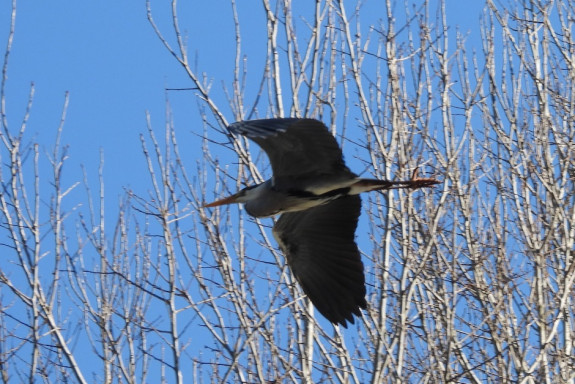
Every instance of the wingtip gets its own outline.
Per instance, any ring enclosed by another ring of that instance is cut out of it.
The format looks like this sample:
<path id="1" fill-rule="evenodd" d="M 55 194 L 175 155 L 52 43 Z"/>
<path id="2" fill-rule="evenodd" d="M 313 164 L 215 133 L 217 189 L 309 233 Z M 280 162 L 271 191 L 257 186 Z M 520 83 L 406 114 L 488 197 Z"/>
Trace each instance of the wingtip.
<path id="1" fill-rule="evenodd" d="M 354 325 L 356 319 L 361 319 L 363 315 L 362 310 L 367 310 L 368 305 L 364 297 L 352 308 L 351 308 L 344 313 L 340 312 L 340 313 L 321 314 L 334 325 L 340 325 L 347 330 L 348 325 Z"/>
<path id="2" fill-rule="evenodd" d="M 231 133 L 244 135 L 250 138 L 263 138 L 280 133 L 286 132 L 287 130 L 292 124 L 301 119 L 295 118 L 272 118 L 270 119 L 245 120 L 234 122 L 228 126 L 228 129 Z"/>
<path id="3" fill-rule="evenodd" d="M 347 329 L 349 324 L 350 325 L 354 325 L 355 323 L 356 318 L 359 318 L 358 319 L 362 317 L 362 313 L 359 308 L 358 306 L 354 311 L 349 313 L 346 315 L 341 317 L 334 321 L 335 320 L 329 320 L 335 325 L 341 325 L 343 328 Z"/>

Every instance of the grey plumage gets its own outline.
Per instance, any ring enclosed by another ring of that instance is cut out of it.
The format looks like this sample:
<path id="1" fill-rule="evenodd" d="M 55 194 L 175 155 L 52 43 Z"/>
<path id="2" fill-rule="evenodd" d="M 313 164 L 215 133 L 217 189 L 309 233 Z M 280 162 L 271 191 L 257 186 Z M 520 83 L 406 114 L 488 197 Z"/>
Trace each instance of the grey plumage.
<path id="1" fill-rule="evenodd" d="M 336 140 L 321 121 L 310 119 L 285 118 L 242 121 L 229 126 L 230 132 L 244 135 L 258 144 L 268 154 L 273 172 L 273 178 L 258 185 L 248 187 L 231 196 L 206 205 L 210 207 L 234 203 L 244 203 L 247 212 L 254 217 L 263 217 L 281 214 L 273 229 L 273 234 L 286 258 L 291 271 L 319 312 L 333 323 L 338 323 L 346 327 L 348 322 L 354 323 L 353 315 L 361 316 L 361 309 L 367 309 L 364 269 L 355 240 L 355 233 L 361 209 L 361 200 L 358 194 L 366 191 L 396 188 L 418 188 L 430 186 L 439 183 L 434 179 L 423 179 L 413 178 L 407 181 L 394 181 L 360 178 L 345 165 L 342 152 Z"/>

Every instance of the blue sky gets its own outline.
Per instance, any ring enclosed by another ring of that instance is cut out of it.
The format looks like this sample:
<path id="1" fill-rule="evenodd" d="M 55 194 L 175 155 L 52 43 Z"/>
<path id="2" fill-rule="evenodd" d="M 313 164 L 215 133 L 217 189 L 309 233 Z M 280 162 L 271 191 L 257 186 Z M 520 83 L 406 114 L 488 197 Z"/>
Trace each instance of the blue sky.
<path id="1" fill-rule="evenodd" d="M 177 63 L 163 50 L 148 24 L 144 5 L 131 2 L 132 6 L 115 7 L 101 2 L 61 2 L 57 4 L 36 4 L 21 2 L 18 6 L 15 38 L 10 62 L 8 88 L 8 115 L 12 124 L 17 125 L 26 103 L 31 82 L 35 83 L 35 98 L 28 131 L 49 149 L 52 145 L 56 129 L 59 123 L 66 92 L 69 92 L 70 101 L 62 141 L 70 146 L 71 172 L 78 170 L 78 164 L 84 164 L 90 173 L 97 171 L 101 148 L 104 152 L 107 189 L 111 192 L 119 189 L 120 194 L 122 186 L 138 183 L 137 175 L 143 166 L 138 135 L 146 130 L 145 112 L 150 111 L 153 121 L 159 124 L 163 121 L 166 95 L 163 89 L 168 86 L 185 86 L 187 82 Z M 2 24 L 7 25 L 8 3 L 2 7 Z M 181 98 L 191 102 L 193 97 L 189 93 Z"/>
<path id="2" fill-rule="evenodd" d="M 180 66 L 167 52 L 156 37 L 147 20 L 145 2 L 70 2 L 42 3 L 22 2 L 18 3 L 15 40 L 10 58 L 7 106 L 9 122 L 15 127 L 23 114 L 31 84 L 35 83 L 35 94 L 28 132 L 48 148 L 52 145 L 56 129 L 59 123 L 66 91 L 70 98 L 62 142 L 70 146 L 71 164 L 83 164 L 91 173 L 96 171 L 102 149 L 104 153 L 107 190 L 112 193 L 126 185 L 137 186 L 143 164 L 139 135 L 146 132 L 145 112 L 150 111 L 154 128 L 161 129 L 165 121 L 166 97 L 170 99 L 177 133 L 184 139 L 191 132 L 202 133 L 197 111 L 197 101 L 192 91 L 166 92 L 165 88 L 187 88 L 192 85 Z M 231 7 L 227 1 L 180 3 L 180 18 L 189 43 L 190 57 L 197 59 L 198 69 L 213 80 L 213 91 L 221 95 L 222 82 L 229 84 L 233 69 L 234 41 Z M 251 41 L 243 43 L 247 54 L 261 47 L 259 40 L 265 45 L 265 26 L 259 3 L 251 10 L 249 4 L 239 6 L 240 20 L 250 19 L 241 25 Z M 477 25 L 481 9 L 479 2 L 448 1 L 448 14 L 454 20 L 450 25 L 463 25 L 462 32 Z M 151 2 L 155 20 L 163 31 L 171 33 L 169 7 L 161 2 Z M 0 10 L 0 35 L 3 45 L 7 34 L 10 5 L 5 1 Z M 470 37 L 471 44 L 478 38 L 476 30 Z M 226 111 L 228 120 L 234 120 L 230 111 Z"/>
<path id="3" fill-rule="evenodd" d="M 104 174 L 108 209 L 113 210 L 125 187 L 144 193 L 149 187 L 149 179 L 141 149 L 140 134 L 147 135 L 146 111 L 150 112 L 153 129 L 161 138 L 166 120 L 166 99 L 169 99 L 176 132 L 190 162 L 203 156 L 195 134 L 201 134 L 203 129 L 197 106 L 198 101 L 193 91 L 166 91 L 166 88 L 183 88 L 193 86 L 181 67 L 165 49 L 155 35 L 147 20 L 145 2 L 129 1 L 107 2 L 28 2 L 20 1 L 17 8 L 16 31 L 8 69 L 7 102 L 8 122 L 13 127 L 18 127 L 25 110 L 31 83 L 35 83 L 35 93 L 27 134 L 28 139 L 39 143 L 45 151 L 51 151 L 64 104 L 65 94 L 69 91 L 69 104 L 61 143 L 69 146 L 70 159 L 66 171 L 66 180 L 70 183 L 81 179 L 82 165 L 86 169 L 91 180 L 96 181 L 101 151 L 104 155 Z M 231 7 L 227 1 L 199 1 L 180 5 L 180 19 L 189 43 L 189 57 L 197 59 L 198 73 L 205 73 L 213 82 L 213 92 L 220 105 L 227 105 L 222 90 L 222 81 L 229 86 L 233 70 L 234 48 L 234 34 Z M 265 42 L 265 23 L 259 2 L 243 2 L 239 8 L 243 31 L 249 37 L 244 43 L 245 52 L 253 57 Z M 450 0 L 448 4 L 449 26 L 461 25 L 461 32 L 472 31 L 468 40 L 470 49 L 479 39 L 478 26 L 482 3 Z M 170 7 L 166 2 L 154 1 L 152 5 L 155 20 L 163 31 L 171 35 Z M 8 32 L 10 4 L 4 1 L 0 6 L 0 44 L 4 46 Z M 81 202 L 85 194 L 79 189 L 72 201 Z M 230 110 L 223 109 L 228 121 L 234 120 Z M 372 0 L 367 6 L 376 6 Z M 191 162 L 190 172 L 196 166 Z M 379 15 L 373 13 L 375 22 Z"/>

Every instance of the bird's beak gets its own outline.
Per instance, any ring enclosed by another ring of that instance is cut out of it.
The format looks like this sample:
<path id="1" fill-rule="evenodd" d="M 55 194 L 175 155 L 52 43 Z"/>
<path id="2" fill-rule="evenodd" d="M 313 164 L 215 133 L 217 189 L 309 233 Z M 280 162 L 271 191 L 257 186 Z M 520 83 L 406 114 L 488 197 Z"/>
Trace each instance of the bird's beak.
<path id="1" fill-rule="evenodd" d="M 237 203 L 239 198 L 241 194 L 241 192 L 239 192 L 235 194 L 225 198 L 217 200 L 217 201 L 207 204 L 203 205 L 202 208 L 214 207 L 224 205 L 230 204 Z"/>

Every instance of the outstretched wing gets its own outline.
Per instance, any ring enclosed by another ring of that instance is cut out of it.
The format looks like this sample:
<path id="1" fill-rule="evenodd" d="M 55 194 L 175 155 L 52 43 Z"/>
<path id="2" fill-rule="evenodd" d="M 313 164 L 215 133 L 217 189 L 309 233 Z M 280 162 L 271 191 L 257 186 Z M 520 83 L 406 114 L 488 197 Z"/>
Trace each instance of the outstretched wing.
<path id="1" fill-rule="evenodd" d="M 269 157 L 275 179 L 300 177 L 310 175 L 351 173 L 344 163 L 342 152 L 336 140 L 323 123 L 313 119 L 281 118 L 279 119 L 266 119 L 237 122 L 229 126 L 230 132 L 242 134 L 257 143 L 266 153 Z"/>
<path id="2" fill-rule="evenodd" d="M 333 323 L 339 323 L 346 327 L 346 321 L 354 323 L 353 314 L 361 316 L 360 308 L 367 308 L 364 270 L 359 251 L 354 239 L 357 224 L 361 209 L 361 201 L 359 195 L 341 197 L 327 204 L 302 211 L 283 214 L 273 228 L 273 234 L 285 255 L 292 272 L 318 311 Z"/>

